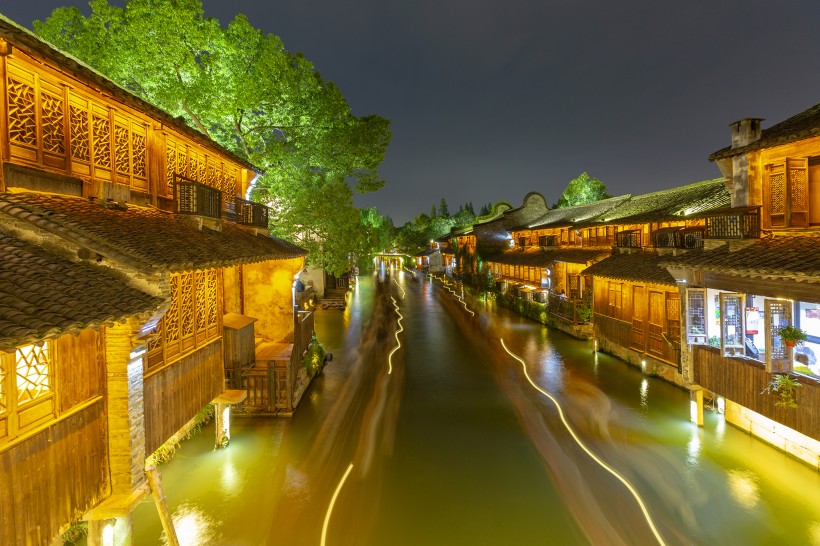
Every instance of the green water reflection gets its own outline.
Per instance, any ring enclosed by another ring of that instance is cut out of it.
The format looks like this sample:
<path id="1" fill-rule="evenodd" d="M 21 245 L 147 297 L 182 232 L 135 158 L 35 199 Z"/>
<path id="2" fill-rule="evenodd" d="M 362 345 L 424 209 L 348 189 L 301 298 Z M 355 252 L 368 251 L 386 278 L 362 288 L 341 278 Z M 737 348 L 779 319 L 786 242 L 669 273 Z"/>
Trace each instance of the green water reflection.
<path id="1" fill-rule="evenodd" d="M 404 348 L 393 361 L 399 369 L 388 377 L 383 361 L 368 356 L 391 342 L 371 332 L 387 317 L 374 311 L 374 283 L 363 277 L 347 310 L 316 313 L 317 336 L 334 355 L 334 361 L 309 389 L 294 418 L 234 418 L 231 447 L 214 452 L 211 429 L 184 444 L 173 461 L 161 467 L 168 503 L 182 525 L 189 544 L 318 544 L 329 500 L 348 463 L 356 469 L 340 494 L 328 528 L 328 544 L 380 545 L 653 544 L 653 539 L 633 499 L 619 482 L 606 474 L 580 450 L 560 424 L 554 405 L 524 382 L 518 363 L 496 352 L 490 335 L 503 336 L 510 349 L 523 357 L 535 382 L 556 397 L 584 442 L 636 486 L 667 544 L 820 544 L 820 474 L 725 423 L 722 417 L 708 411 L 703 429 L 689 424 L 687 393 L 604 354 L 593 354 L 590 345 L 503 311 L 470 323 L 442 304 L 440 291 L 431 284 L 402 279 L 407 295 L 399 304 L 405 317 Z M 141 503 L 134 515 L 136 545 L 161 543 L 161 527 L 151 500 Z"/>

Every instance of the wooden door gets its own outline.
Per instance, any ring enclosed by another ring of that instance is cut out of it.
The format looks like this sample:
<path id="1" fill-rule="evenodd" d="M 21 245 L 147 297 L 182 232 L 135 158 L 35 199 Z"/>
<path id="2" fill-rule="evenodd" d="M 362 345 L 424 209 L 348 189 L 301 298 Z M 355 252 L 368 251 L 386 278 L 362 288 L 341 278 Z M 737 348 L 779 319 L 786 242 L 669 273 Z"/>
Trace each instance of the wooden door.
<path id="1" fill-rule="evenodd" d="M 646 291 L 644 286 L 633 286 L 632 301 L 632 329 L 631 348 L 638 350 L 642 352 L 646 350 L 646 315 L 647 311 L 646 298 Z"/>
<path id="2" fill-rule="evenodd" d="M 666 351 L 666 343 L 663 335 L 666 316 L 666 310 L 664 293 L 656 291 L 649 291 L 649 315 L 647 332 L 648 332 L 648 345 L 647 349 L 649 353 L 661 358 L 665 357 Z"/>

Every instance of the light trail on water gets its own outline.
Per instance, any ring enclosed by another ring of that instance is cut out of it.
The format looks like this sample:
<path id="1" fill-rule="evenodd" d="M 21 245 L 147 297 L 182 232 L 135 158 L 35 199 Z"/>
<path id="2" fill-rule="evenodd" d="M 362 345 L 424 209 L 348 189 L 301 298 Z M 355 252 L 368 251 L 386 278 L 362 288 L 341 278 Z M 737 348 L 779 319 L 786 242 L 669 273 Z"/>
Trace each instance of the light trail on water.
<path id="1" fill-rule="evenodd" d="M 321 538 L 321 546 L 326 546 L 326 535 L 334 505 L 343 486 L 353 468 L 353 464 L 351 462 L 339 483 L 332 497 L 328 508 L 324 520 Z"/>
<path id="2" fill-rule="evenodd" d="M 606 470 L 616 478 L 628 489 L 635 499 L 639 506 L 651 530 L 658 542 L 662 546 L 666 546 L 666 543 L 654 523 L 643 500 L 637 491 L 627 479 L 601 459 L 585 445 L 577 435 L 564 416 L 563 410 L 557 399 L 536 384 L 531 378 L 528 372 L 527 366 L 524 360 L 509 350 L 504 342 L 503 338 L 499 338 L 504 349 L 507 353 L 521 364 L 527 381 L 539 392 L 548 398 L 556 407 L 561 421 L 576 443 L 599 465 Z"/>

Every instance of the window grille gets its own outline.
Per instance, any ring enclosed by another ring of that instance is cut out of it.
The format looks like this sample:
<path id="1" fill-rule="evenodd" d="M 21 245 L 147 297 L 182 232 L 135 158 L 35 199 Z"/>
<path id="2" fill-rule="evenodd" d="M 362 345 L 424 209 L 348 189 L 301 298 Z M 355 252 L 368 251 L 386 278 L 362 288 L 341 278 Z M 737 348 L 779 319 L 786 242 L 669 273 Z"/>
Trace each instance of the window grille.
<path id="1" fill-rule="evenodd" d="M 217 218 L 221 218 L 222 200 L 222 196 L 219 190 L 183 177 L 179 175 L 174 175 L 176 211 L 180 214 L 189 214 Z"/>
<path id="2" fill-rule="evenodd" d="M 237 224 L 247 225 L 256 227 L 267 228 L 269 219 L 269 210 L 267 206 L 247 200 L 236 198 L 236 220 Z"/>
<path id="3" fill-rule="evenodd" d="M 18 405 L 32 401 L 50 392 L 51 387 L 50 375 L 51 371 L 51 357 L 48 343 L 41 346 L 33 345 L 18 348 L 16 352 L 17 396 Z"/>
<path id="4" fill-rule="evenodd" d="M 641 248 L 641 232 L 638 230 L 631 230 L 617 233 L 615 238 L 617 247 L 634 248 Z"/>
<path id="5" fill-rule="evenodd" d="M 745 354 L 745 313 L 744 296 L 741 294 L 722 293 L 720 296 L 722 331 L 722 345 L 724 354 Z"/>
<path id="6" fill-rule="evenodd" d="M 715 211 L 706 217 L 706 232 L 704 237 L 708 239 L 747 239 L 760 237 L 760 206 L 753 207 L 742 207 Z"/>
<path id="7" fill-rule="evenodd" d="M 706 294 L 704 289 L 687 289 L 687 338 L 689 343 L 693 343 L 701 344 L 706 343 L 707 338 L 706 323 Z"/>
<path id="8" fill-rule="evenodd" d="M 791 371 L 792 348 L 786 346 L 780 337 L 780 330 L 787 326 L 792 325 L 792 302 L 784 300 L 772 300 L 768 299 L 765 301 L 766 359 L 767 371 L 774 372 Z"/>

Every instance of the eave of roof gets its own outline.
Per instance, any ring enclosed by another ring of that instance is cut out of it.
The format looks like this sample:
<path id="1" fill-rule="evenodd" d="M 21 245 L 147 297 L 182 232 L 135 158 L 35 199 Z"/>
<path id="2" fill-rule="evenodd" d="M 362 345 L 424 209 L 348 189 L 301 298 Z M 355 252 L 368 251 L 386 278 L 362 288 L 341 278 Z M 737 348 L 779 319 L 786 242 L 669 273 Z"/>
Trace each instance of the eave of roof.
<path id="1" fill-rule="evenodd" d="M 0 350 L 10 350 L 14 348 L 109 323 L 156 310 L 162 305 L 163 301 L 133 288 L 99 268 L 83 263 L 76 263 L 57 256 L 41 248 L 0 231 L 0 294 Z"/>
<path id="2" fill-rule="evenodd" d="M 229 222 L 222 222 L 221 232 L 208 229 L 199 230 L 183 218 L 157 209 L 128 205 L 125 209 L 111 208 L 82 198 L 31 193 L 0 194 L 0 214 L 28 223 L 113 260 L 142 271 L 167 271 L 171 272 L 232 266 L 270 260 L 288 259 L 304 256 L 307 251 L 280 239 L 257 235 Z"/>
<path id="3" fill-rule="evenodd" d="M 734 148 L 730 146 L 721 149 L 709 155 L 709 160 L 713 161 L 746 153 L 752 151 L 798 141 L 813 137 L 820 136 L 820 103 L 804 111 L 761 131 L 761 138 L 745 146 Z"/>
<path id="4" fill-rule="evenodd" d="M 665 268 L 660 265 L 662 256 L 641 252 L 624 254 L 615 254 L 590 266 L 584 270 L 581 274 L 605 278 L 635 282 L 646 282 L 670 286 L 675 286 L 676 282 L 674 278 Z"/>
<path id="5" fill-rule="evenodd" d="M 757 241 L 750 245 L 735 249 L 731 243 L 709 250 L 704 249 L 694 250 L 678 256 L 665 256 L 662 262 L 664 266 L 685 269 L 712 271 L 728 274 L 761 278 L 792 278 L 800 281 L 820 283 L 820 236 L 804 235 L 775 235 Z"/>
<path id="6" fill-rule="evenodd" d="M 511 265 L 521 265 L 533 267 L 545 267 L 554 262 L 562 262 L 584 264 L 606 257 L 610 254 L 611 250 L 574 248 L 561 248 L 550 250 L 543 250 L 539 248 L 529 248 L 524 250 L 516 249 L 492 256 L 486 259 L 487 262 Z"/>

